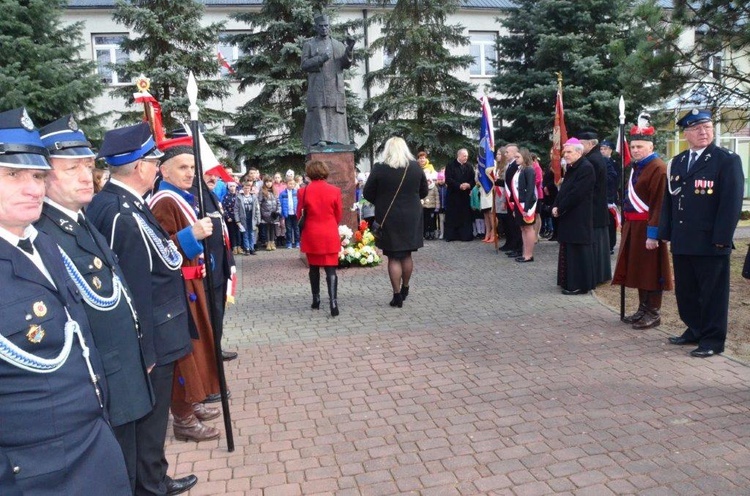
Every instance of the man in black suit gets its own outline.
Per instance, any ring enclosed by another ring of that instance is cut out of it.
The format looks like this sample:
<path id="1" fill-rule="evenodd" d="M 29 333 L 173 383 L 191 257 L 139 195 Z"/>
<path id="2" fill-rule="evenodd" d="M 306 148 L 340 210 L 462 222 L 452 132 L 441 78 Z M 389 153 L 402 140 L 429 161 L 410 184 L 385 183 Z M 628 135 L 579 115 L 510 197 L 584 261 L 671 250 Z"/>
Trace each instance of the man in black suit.
<path id="1" fill-rule="evenodd" d="M 730 262 L 733 235 L 738 222 L 742 206 L 744 177 L 740 158 L 729 150 L 715 145 L 712 118 L 709 111 L 694 109 L 683 116 L 678 122 L 689 145 L 689 149 L 674 157 L 668 169 L 668 181 L 661 212 L 658 235 L 661 240 L 671 242 L 671 247 L 675 280 L 675 293 L 680 317 L 687 327 L 682 336 L 669 337 L 669 343 L 676 345 L 698 345 L 690 354 L 695 357 L 705 358 L 724 352 L 728 321 Z"/>
<path id="2" fill-rule="evenodd" d="M 594 168 L 595 176 L 595 182 L 593 194 L 592 213 L 593 230 L 592 245 L 595 283 L 599 285 L 611 279 L 612 275 L 611 267 L 609 231 L 609 214 L 607 198 L 607 164 L 601 152 L 596 131 L 584 131 L 578 133 L 577 137 L 584 147 L 584 155 Z"/>
<path id="3" fill-rule="evenodd" d="M 138 449 L 136 495 L 173 495 L 186 491 L 198 481 L 194 475 L 174 480 L 168 477 L 164 446 L 168 421 L 175 361 L 191 352 L 191 338 L 188 325 L 187 302 L 181 270 L 182 257 L 154 217 L 142 196 L 151 190 L 156 174 L 158 158 L 162 155 L 157 149 L 147 122 L 136 125 L 113 130 L 106 133 L 99 156 L 104 157 L 111 169 L 111 179 L 94 198 L 87 210 L 87 218 L 103 234 L 118 257 L 121 269 L 132 292 L 134 305 L 141 327 L 143 353 L 153 387 L 155 402 L 153 410 L 136 423 Z"/>
<path id="4" fill-rule="evenodd" d="M 135 421 L 149 413 L 153 404 L 149 381 L 140 346 L 140 329 L 125 278 L 120 269 L 115 255 L 104 238 L 85 218 L 82 209 L 91 202 L 93 195 L 93 170 L 95 166 L 95 156 L 84 134 L 78 127 L 72 116 L 66 116 L 40 129 L 41 138 L 50 154 L 49 159 L 52 169 L 45 178 L 46 195 L 41 218 L 34 224 L 37 229 L 49 235 L 60 247 L 68 273 L 82 294 L 95 342 L 102 358 L 109 390 L 108 405 L 111 424 L 124 453 L 132 488 L 135 489 L 137 444 Z"/>
<path id="5" fill-rule="evenodd" d="M 123 455 L 107 419 L 108 392 L 101 360 L 90 330 L 80 291 L 67 274 L 58 247 L 50 237 L 36 230 L 32 224 L 41 214 L 45 187 L 43 179 L 50 168 L 46 158 L 47 151 L 24 108 L 0 113 L 0 271 L 0 438 L 0 494 L 49 494 L 72 495 L 94 494 L 125 496 L 132 494 Z"/>

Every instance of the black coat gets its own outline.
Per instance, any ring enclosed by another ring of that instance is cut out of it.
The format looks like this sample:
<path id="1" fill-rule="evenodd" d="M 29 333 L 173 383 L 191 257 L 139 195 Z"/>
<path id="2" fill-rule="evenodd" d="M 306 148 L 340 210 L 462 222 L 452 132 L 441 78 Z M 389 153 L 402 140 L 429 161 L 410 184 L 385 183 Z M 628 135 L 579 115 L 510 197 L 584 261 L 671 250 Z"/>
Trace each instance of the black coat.
<path id="1" fill-rule="evenodd" d="M 662 206 L 659 225 L 659 239 L 671 241 L 671 251 L 677 255 L 694 255 L 705 256 L 730 254 L 733 235 L 738 222 L 742 206 L 744 179 L 740 157 L 729 150 L 711 144 L 705 149 L 689 172 L 687 166 L 689 159 L 689 149 L 672 159 L 668 175 L 674 195 L 667 188 Z M 722 249 L 714 245 L 724 245 Z"/>
<path id="2" fill-rule="evenodd" d="M 97 348 L 101 356 L 110 393 L 108 407 L 112 426 L 118 426 L 137 420 L 152 410 L 153 399 L 140 344 L 140 331 L 124 293 L 116 307 L 106 310 L 99 310 L 85 303 L 85 308 Z M 123 290 L 127 295 L 131 294 L 114 254 L 103 237 L 93 226 L 89 226 L 90 231 L 52 205 L 44 203 L 42 217 L 34 224 L 37 229 L 49 235 L 65 252 L 82 276 L 89 290 L 104 298 L 113 295 L 113 277 L 115 273 L 125 286 Z"/>
<path id="3" fill-rule="evenodd" d="M 383 250 L 390 251 L 413 251 L 423 246 L 423 213 L 420 199 L 426 197 L 428 190 L 427 180 L 424 173 L 417 163 L 412 161 L 406 168 L 395 168 L 383 163 L 375 163 L 363 190 L 363 195 L 366 200 L 375 205 L 375 220 L 383 226 L 383 234 L 377 241 L 377 246 Z M 395 195 L 403 177 L 404 178 L 400 191 Z M 392 200 L 393 204 L 387 216 L 383 222 Z"/>
<path id="4" fill-rule="evenodd" d="M 518 183 L 518 189 L 517 193 L 519 202 L 524 203 L 524 210 L 528 211 L 537 200 L 535 180 L 536 180 L 536 175 L 532 164 L 529 166 L 521 169 L 520 171 Z"/>
<path id="5" fill-rule="evenodd" d="M 14 469 L 15 483 L 24 494 L 105 494 L 109 496 L 132 494 L 122 452 L 106 419 L 106 409 L 100 406 L 78 336 L 73 334 L 71 349 L 66 361 L 57 370 L 46 373 L 27 371 L 0 359 L 0 447 Z M 103 378 L 104 372 L 90 329 L 80 292 L 66 272 L 57 244 L 41 231 L 33 242 L 53 282 L 49 281 L 26 255 L 4 239 L 0 239 L 0 331 L 7 340 L 23 350 L 39 357 L 50 359 L 60 355 L 65 340 L 66 310 L 79 327 L 90 353 L 89 358 L 95 374 Z M 105 406 L 108 398 L 106 380 L 99 383 Z"/>
<path id="6" fill-rule="evenodd" d="M 609 216 L 607 196 L 607 163 L 600 151 L 599 145 L 597 145 L 586 155 L 586 159 L 592 164 L 595 174 L 595 182 L 593 194 L 593 208 L 592 212 L 593 218 L 593 228 L 609 227 Z"/>
<path id="7" fill-rule="evenodd" d="M 557 238 L 560 243 L 587 244 L 592 243 L 593 227 L 592 210 L 593 202 L 592 198 L 595 184 L 595 174 L 593 166 L 585 157 L 581 157 L 579 160 L 568 166 L 564 179 L 560 187 L 553 207 L 557 207 L 559 216 Z"/>
<path id="8" fill-rule="evenodd" d="M 131 289 L 143 336 L 142 343 L 146 364 L 166 365 L 190 353 L 192 349 L 191 338 L 188 324 L 187 297 L 180 267 L 173 271 L 163 262 L 135 219 L 136 214 L 146 223 L 162 245 L 166 245 L 169 238 L 142 199 L 110 181 L 94 198 L 86 212 L 88 219 L 109 241 L 110 245 L 119 258 L 119 264 Z"/>

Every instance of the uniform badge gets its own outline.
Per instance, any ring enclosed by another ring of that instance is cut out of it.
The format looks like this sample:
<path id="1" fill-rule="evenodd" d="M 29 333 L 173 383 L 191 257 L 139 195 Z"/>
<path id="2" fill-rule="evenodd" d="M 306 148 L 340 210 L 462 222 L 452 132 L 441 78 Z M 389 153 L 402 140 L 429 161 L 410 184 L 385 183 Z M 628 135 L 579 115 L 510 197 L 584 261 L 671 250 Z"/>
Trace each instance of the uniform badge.
<path id="1" fill-rule="evenodd" d="M 96 290 L 97 288 L 97 290 L 101 289 L 102 285 L 101 280 L 96 276 L 95 275 L 92 279 L 92 283 Z"/>
<path id="2" fill-rule="evenodd" d="M 711 195 L 712 193 L 713 195 L 713 189 L 714 181 L 706 181 L 707 185 L 707 194 Z"/>
<path id="3" fill-rule="evenodd" d="M 28 341 L 34 344 L 37 344 L 41 342 L 45 335 L 45 331 L 41 325 L 31 325 L 26 335 Z"/>
<path id="4" fill-rule="evenodd" d="M 102 261 L 100 258 L 96 257 L 94 257 L 93 262 L 94 267 L 97 269 L 101 269 L 103 265 Z"/>
<path id="5" fill-rule="evenodd" d="M 78 131 L 80 129 L 79 128 L 76 121 L 75 120 L 72 115 L 71 115 L 68 121 L 68 126 L 70 130 L 74 131 Z"/>
<path id="6" fill-rule="evenodd" d="M 42 317 L 46 316 L 47 312 L 47 308 L 44 302 L 42 301 L 38 301 L 33 304 L 33 311 L 36 316 L 41 318 Z"/>
<path id="7" fill-rule="evenodd" d="M 34 127 L 34 123 L 33 122 L 29 116 L 25 108 L 24 108 L 21 116 L 20 123 L 22 127 L 28 131 L 33 131 Z"/>

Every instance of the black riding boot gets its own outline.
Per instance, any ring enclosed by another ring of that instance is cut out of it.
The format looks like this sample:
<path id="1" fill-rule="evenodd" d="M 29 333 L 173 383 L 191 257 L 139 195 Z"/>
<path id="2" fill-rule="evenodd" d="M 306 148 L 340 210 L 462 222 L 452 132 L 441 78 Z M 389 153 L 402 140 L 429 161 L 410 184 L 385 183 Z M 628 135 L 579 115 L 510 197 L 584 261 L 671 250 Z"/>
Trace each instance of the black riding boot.
<path id="1" fill-rule="evenodd" d="M 312 295 L 312 300 L 311 309 L 319 309 L 320 305 L 320 275 L 318 267 L 310 267 L 309 272 L 309 276 Z"/>
<path id="2" fill-rule="evenodd" d="M 331 316 L 335 317 L 339 315 L 339 311 L 337 303 L 337 283 L 338 279 L 336 274 L 327 274 L 326 279 L 330 301 L 330 308 Z"/>

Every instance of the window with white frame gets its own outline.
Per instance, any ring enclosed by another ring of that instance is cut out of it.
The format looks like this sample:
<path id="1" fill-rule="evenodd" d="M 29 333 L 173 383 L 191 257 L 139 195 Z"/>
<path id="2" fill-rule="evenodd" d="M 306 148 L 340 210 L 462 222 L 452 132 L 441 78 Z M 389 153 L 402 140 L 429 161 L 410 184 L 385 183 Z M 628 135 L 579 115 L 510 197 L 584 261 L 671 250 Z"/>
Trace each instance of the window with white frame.
<path id="1" fill-rule="evenodd" d="M 101 81 L 106 84 L 121 84 L 130 82 L 128 81 L 123 81 L 115 69 L 114 65 L 129 60 L 127 55 L 121 48 L 122 41 L 128 36 L 125 34 L 93 34 L 92 38 L 93 54 L 97 69 L 96 69 Z"/>
<path id="2" fill-rule="evenodd" d="M 233 75 L 235 70 L 234 66 L 237 61 L 244 53 L 239 46 L 230 42 L 229 40 L 231 36 L 239 34 L 247 34 L 246 32 L 236 31 L 228 31 L 220 33 L 218 47 L 218 53 L 220 73 L 222 77 L 229 75 Z"/>
<path id="3" fill-rule="evenodd" d="M 469 31 L 470 43 L 470 54 L 474 60 L 470 67 L 470 76 L 487 77 L 496 75 L 496 65 L 497 58 L 495 45 L 497 32 L 473 32 Z"/>

